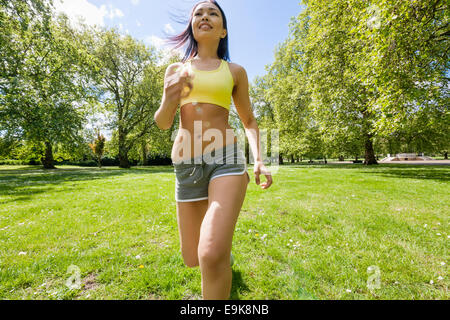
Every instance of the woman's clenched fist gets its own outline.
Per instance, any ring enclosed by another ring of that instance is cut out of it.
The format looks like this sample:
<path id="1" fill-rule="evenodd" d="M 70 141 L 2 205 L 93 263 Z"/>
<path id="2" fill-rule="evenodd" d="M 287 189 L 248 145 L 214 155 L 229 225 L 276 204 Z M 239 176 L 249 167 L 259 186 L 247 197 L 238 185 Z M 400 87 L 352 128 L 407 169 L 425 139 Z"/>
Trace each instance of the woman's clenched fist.
<path id="1" fill-rule="evenodd" d="M 164 87 L 166 99 L 167 99 L 178 104 L 182 98 L 187 97 L 190 93 L 193 87 L 192 81 L 194 77 L 194 74 L 190 68 L 188 64 L 176 63 L 169 68 L 168 73 L 165 79 Z"/>

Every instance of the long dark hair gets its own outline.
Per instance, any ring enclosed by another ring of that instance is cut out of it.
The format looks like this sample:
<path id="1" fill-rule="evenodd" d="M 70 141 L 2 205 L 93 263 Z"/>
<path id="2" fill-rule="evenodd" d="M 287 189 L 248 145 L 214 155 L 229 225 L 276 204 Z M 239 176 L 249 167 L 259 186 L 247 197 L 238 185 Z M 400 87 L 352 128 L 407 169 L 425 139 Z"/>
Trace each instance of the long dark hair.
<path id="1" fill-rule="evenodd" d="M 186 44 L 187 45 L 185 51 L 183 59 L 182 57 L 182 62 L 185 62 L 189 59 L 196 56 L 198 53 L 198 44 L 194 37 L 192 26 L 193 15 L 194 11 L 199 4 L 207 2 L 213 4 L 218 7 L 220 11 L 223 18 L 223 26 L 227 31 L 226 37 L 220 40 L 217 52 L 219 58 L 230 62 L 230 58 L 228 46 L 228 35 L 227 20 L 224 12 L 218 3 L 214 0 L 205 0 L 197 3 L 193 8 L 191 12 L 188 25 L 184 31 L 178 35 L 168 37 L 168 42 L 175 45 L 173 49 L 179 48 Z"/>

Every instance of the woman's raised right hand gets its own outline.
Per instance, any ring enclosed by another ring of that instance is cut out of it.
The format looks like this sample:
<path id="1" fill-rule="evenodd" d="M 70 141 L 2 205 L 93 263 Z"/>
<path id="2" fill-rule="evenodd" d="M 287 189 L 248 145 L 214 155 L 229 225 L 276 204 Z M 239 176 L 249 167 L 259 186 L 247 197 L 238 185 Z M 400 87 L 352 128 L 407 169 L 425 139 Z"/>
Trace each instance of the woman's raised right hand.
<path id="1" fill-rule="evenodd" d="M 172 65 L 168 68 L 164 83 L 164 87 L 166 99 L 174 102 L 178 104 L 182 98 L 184 98 L 188 96 L 193 88 L 192 81 L 194 77 L 193 71 L 189 69 L 187 64 L 177 63 Z"/>

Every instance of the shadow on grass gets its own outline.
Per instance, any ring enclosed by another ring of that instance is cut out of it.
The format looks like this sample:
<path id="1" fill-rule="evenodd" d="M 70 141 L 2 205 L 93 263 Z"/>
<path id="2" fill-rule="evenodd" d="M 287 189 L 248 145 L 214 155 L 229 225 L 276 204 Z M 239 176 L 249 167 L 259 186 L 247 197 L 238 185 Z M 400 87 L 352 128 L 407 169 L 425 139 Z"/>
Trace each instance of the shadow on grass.
<path id="1" fill-rule="evenodd" d="M 5 194 L 14 195 L 11 200 L 0 201 L 0 204 L 22 200 L 29 200 L 35 195 L 46 193 L 56 185 L 65 183 L 103 179 L 131 174 L 140 174 L 145 175 L 150 174 L 173 173 L 172 166 L 133 167 L 129 169 L 124 169 L 117 167 L 110 167 L 96 168 L 90 167 L 68 168 L 60 166 L 55 169 L 43 169 L 42 166 L 30 166 L 17 169 L 0 169 L 0 195 Z M 67 189 L 80 189 L 68 184 Z M 27 188 L 37 186 L 42 188 Z"/>
<path id="2" fill-rule="evenodd" d="M 236 270 L 232 270 L 232 285 L 230 297 L 231 300 L 240 300 L 240 296 L 242 293 L 249 292 L 249 289 L 245 282 L 243 281 L 241 272 Z"/>
<path id="3" fill-rule="evenodd" d="M 304 168 L 336 169 L 361 170 L 363 174 L 373 174 L 391 178 L 421 179 L 428 180 L 433 180 L 445 182 L 450 181 L 450 167 L 445 165 L 423 165 L 401 164 L 381 164 L 369 166 L 365 166 L 361 164 L 338 164 L 316 165 L 310 165 L 306 164 L 289 164 L 284 167 L 289 168 L 299 168 L 306 169 Z"/>
<path id="4" fill-rule="evenodd" d="M 417 179 L 432 180 L 446 182 L 450 181 L 450 170 L 441 169 L 433 168 L 435 169 L 426 168 L 420 167 L 422 168 L 407 168 L 409 169 L 401 168 L 393 168 L 389 170 L 378 170 L 368 171 L 367 173 L 384 176 L 384 177 L 395 178 Z"/>
<path id="5" fill-rule="evenodd" d="M 11 168 L 10 165 L 8 169 L 4 169 L 0 165 L 0 175 L 9 175 L 32 174 L 45 174 L 47 173 L 52 174 L 56 173 L 79 172 L 87 172 L 91 171 L 100 172 L 129 173 L 143 172 L 146 173 L 163 173 L 172 170 L 173 166 L 146 166 L 132 167 L 128 169 L 121 168 L 116 166 L 108 167 L 110 166 L 103 166 L 102 168 L 94 167 L 73 167 L 59 166 L 55 169 L 45 169 L 39 165 L 33 166 L 21 166 L 18 168 Z"/>

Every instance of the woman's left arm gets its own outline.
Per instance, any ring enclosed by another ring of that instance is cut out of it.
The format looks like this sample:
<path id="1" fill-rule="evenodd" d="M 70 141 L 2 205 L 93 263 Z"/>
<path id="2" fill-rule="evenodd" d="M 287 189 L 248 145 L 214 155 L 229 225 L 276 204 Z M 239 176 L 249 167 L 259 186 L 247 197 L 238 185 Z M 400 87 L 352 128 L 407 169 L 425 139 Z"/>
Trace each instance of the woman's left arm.
<path id="1" fill-rule="evenodd" d="M 255 162 L 254 167 L 255 181 L 257 185 L 260 185 L 260 175 L 262 174 L 266 176 L 267 181 L 261 184 L 262 189 L 268 189 L 272 184 L 272 177 L 270 171 L 265 166 L 262 160 L 260 146 L 260 134 L 257 122 L 252 109 L 249 94 L 249 90 L 248 77 L 245 69 L 237 64 L 233 64 L 233 70 L 235 81 L 235 86 L 233 92 L 233 99 L 236 109 L 243 124 Z"/>

